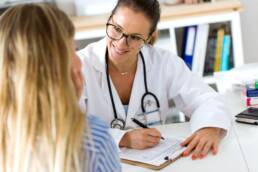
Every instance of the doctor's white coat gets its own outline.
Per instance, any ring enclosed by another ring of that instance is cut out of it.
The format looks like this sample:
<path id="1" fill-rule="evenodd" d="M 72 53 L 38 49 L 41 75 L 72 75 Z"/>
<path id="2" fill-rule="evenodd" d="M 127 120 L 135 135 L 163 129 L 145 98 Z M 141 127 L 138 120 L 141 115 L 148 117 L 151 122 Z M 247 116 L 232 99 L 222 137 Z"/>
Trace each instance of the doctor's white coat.
<path id="1" fill-rule="evenodd" d="M 149 91 L 156 95 L 160 103 L 161 118 L 164 122 L 169 109 L 168 104 L 169 99 L 173 99 L 177 108 L 185 114 L 190 117 L 191 131 L 194 132 L 204 127 L 219 127 L 228 130 L 231 123 L 231 119 L 223 100 L 217 93 L 208 86 L 198 77 L 191 72 L 185 64 L 183 60 L 172 53 L 168 51 L 149 46 L 145 46 L 141 49 L 146 63 L 147 83 Z M 86 84 L 81 101 L 81 105 L 84 106 L 86 102 L 86 110 L 88 114 L 92 114 L 98 116 L 109 124 L 114 119 L 114 115 L 108 89 L 105 66 L 106 39 L 103 39 L 98 42 L 90 44 L 85 48 L 78 52 L 78 54 L 82 62 L 82 70 Z M 143 76 L 143 66 L 140 58 L 138 58 L 136 74 L 134 81 L 127 114 L 126 114 L 117 92 L 111 81 L 111 85 L 116 109 L 118 116 L 126 121 L 126 129 L 135 128 L 139 127 L 130 119 L 136 114 L 142 113 L 141 106 L 141 97 L 145 92 Z M 109 129 L 117 145 L 126 131 L 127 130 Z"/>

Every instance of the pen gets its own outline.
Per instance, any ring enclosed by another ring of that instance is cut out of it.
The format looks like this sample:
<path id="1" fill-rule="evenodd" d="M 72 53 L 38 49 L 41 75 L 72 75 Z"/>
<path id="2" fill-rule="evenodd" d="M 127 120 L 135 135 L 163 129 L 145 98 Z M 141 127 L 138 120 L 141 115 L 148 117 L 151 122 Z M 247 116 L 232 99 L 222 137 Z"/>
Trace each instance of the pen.
<path id="1" fill-rule="evenodd" d="M 131 120 L 141 127 L 144 128 L 150 128 L 136 119 L 135 118 L 131 118 Z M 161 136 L 161 139 L 164 140 L 165 140 L 164 137 Z"/>

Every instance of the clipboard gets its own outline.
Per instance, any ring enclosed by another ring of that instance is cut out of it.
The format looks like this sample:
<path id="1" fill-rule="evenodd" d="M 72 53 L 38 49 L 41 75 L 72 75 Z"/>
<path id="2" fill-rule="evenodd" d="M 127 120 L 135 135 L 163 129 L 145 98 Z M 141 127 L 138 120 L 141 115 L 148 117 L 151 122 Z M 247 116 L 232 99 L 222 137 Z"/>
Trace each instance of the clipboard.
<path id="1" fill-rule="evenodd" d="M 143 150 L 138 150 L 130 149 L 126 148 L 121 150 L 120 155 L 121 162 L 124 163 L 150 169 L 155 170 L 159 170 L 169 165 L 177 160 L 181 157 L 183 152 L 186 148 L 185 147 L 181 147 L 180 144 L 182 139 L 170 138 L 166 137 L 164 141 L 162 139 L 158 145 L 152 148 L 147 149 Z"/>

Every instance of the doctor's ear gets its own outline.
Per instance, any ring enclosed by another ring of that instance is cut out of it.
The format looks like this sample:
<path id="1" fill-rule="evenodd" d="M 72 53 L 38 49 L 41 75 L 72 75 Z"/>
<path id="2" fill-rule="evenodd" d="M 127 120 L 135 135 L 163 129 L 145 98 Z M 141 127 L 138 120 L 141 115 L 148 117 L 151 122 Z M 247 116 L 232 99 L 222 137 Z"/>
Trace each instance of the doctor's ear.
<path id="1" fill-rule="evenodd" d="M 156 41 L 158 38 L 158 31 L 157 30 L 153 32 L 148 40 L 148 42 L 147 43 L 151 45 L 154 45 Z"/>

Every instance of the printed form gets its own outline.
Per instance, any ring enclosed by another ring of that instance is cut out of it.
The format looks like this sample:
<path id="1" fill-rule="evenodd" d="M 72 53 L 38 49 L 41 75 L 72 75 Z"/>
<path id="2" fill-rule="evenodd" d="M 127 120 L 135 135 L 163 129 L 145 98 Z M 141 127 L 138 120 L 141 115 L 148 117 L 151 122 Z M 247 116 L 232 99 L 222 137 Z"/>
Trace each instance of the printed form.
<path id="1" fill-rule="evenodd" d="M 140 162 L 158 166 L 170 159 L 174 159 L 181 155 L 182 153 L 186 148 L 180 146 L 182 139 L 175 138 L 169 137 L 165 137 L 165 140 L 161 140 L 159 144 L 156 146 L 152 148 L 148 148 L 143 150 L 139 150 L 126 148 L 122 148 L 120 154 L 120 158 L 123 159 Z"/>

